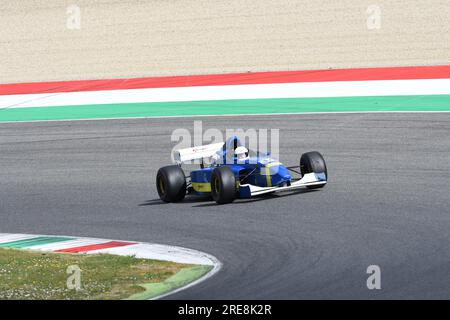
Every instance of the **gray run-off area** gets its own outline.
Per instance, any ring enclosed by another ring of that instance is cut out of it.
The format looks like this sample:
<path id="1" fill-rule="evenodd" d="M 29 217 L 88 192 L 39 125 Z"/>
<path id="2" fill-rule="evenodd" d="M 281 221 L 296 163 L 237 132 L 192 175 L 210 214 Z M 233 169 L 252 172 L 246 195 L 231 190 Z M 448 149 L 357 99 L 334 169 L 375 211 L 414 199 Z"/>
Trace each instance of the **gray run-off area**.
<path id="1" fill-rule="evenodd" d="M 337 1 L 327 0 L 179 0 L 175 1 L 107 0 L 84 0 L 68 1 L 29 0 L 25 1 L 3 1 L 0 13 L 0 28 L 2 35 L 0 42 L 0 83 L 39 81 L 103 79 L 170 75 L 317 69 L 425 65 L 447 65 L 450 61 L 450 2 L 446 0 L 341 0 Z"/>

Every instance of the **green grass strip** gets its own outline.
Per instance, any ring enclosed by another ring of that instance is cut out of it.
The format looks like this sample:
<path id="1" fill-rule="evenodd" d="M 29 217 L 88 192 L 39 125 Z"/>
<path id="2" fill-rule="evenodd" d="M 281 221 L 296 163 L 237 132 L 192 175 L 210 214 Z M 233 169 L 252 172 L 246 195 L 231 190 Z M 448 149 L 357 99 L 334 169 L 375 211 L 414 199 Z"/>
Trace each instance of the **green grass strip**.
<path id="1" fill-rule="evenodd" d="M 44 245 L 59 242 L 71 240 L 73 240 L 73 238 L 65 237 L 35 237 L 33 238 L 27 239 L 8 242 L 4 243 L 0 243 L 0 247 L 3 248 L 26 248 L 39 245 Z"/>
<path id="2" fill-rule="evenodd" d="M 145 288 L 144 292 L 134 294 L 125 300 L 144 300 L 153 298 L 169 292 L 184 286 L 200 278 L 210 271 L 213 268 L 210 266 L 206 266 L 200 265 L 195 267 L 185 268 L 181 269 L 179 272 L 163 281 L 164 282 L 154 283 L 141 284 L 141 286 Z"/>
<path id="3" fill-rule="evenodd" d="M 152 117 L 179 116 L 247 114 L 301 113 L 322 112 L 363 112 L 386 111 L 450 111 L 450 95 L 417 95 L 413 96 L 392 96 L 358 97 L 312 98 L 266 99 L 227 100 L 207 101 L 144 103 L 104 104 L 73 106 L 39 107 L 31 108 L 8 108 L 0 109 L 0 122 L 30 121 L 45 120 L 79 120 L 84 119 Z"/>

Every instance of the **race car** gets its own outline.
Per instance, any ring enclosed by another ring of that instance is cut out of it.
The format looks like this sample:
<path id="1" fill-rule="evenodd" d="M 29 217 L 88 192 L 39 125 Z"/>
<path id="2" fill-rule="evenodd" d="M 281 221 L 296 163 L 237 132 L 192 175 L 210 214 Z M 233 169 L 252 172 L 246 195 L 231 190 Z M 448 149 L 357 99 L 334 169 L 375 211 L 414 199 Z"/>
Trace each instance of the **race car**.
<path id="1" fill-rule="evenodd" d="M 290 191 L 303 188 L 314 189 L 324 187 L 327 182 L 327 169 L 325 161 L 321 154 L 316 151 L 309 152 L 302 154 L 298 166 L 285 166 L 277 160 L 270 157 L 270 153 L 263 154 L 247 150 L 236 135 L 223 142 L 174 151 L 174 157 L 176 164 L 163 167 L 158 170 L 156 178 L 156 186 L 160 199 L 165 202 L 181 202 L 187 194 L 202 195 L 210 195 L 217 204 L 224 204 L 233 202 L 237 198 L 247 198 L 269 193 Z M 189 176 L 186 176 L 182 168 L 182 164 L 195 160 L 200 161 L 200 169 L 191 171 Z"/>

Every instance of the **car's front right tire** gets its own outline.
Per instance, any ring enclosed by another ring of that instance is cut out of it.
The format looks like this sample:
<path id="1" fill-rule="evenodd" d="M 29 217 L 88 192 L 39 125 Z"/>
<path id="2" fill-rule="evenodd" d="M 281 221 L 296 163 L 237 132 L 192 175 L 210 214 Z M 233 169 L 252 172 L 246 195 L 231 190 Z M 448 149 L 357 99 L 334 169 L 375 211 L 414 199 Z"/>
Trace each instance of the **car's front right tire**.
<path id="1" fill-rule="evenodd" d="M 162 201 L 167 202 L 178 202 L 183 200 L 186 194 L 186 179 L 183 170 L 177 165 L 172 165 L 170 166 L 166 166 L 159 169 L 157 174 L 156 181 L 156 185 L 159 196 Z"/>
<path id="2" fill-rule="evenodd" d="M 308 173 L 324 173 L 327 180 L 328 180 L 328 176 L 327 169 L 325 161 L 323 157 L 318 151 L 313 151 L 302 154 L 300 161 L 300 168 L 302 176 Z M 308 189 L 315 189 L 324 187 L 324 184 L 319 185 L 307 186 Z"/>

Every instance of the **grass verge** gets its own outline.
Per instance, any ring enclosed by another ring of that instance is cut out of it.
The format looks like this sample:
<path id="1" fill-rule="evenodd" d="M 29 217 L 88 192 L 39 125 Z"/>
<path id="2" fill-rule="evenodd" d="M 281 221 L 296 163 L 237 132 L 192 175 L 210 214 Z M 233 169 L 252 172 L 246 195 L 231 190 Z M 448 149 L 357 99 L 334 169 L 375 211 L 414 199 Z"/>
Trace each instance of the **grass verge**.
<path id="1" fill-rule="evenodd" d="M 69 299 L 81 300 L 88 299 L 102 300 L 107 299 L 147 299 L 183 286 L 207 273 L 212 268 L 205 266 L 198 266 L 162 261 L 143 259 L 137 259 L 132 257 L 103 254 L 74 254 L 41 252 L 0 248 L 0 299 L 64 300 Z M 73 270 L 68 272 L 69 266 L 77 266 L 71 269 L 81 269 L 80 276 L 80 290 L 69 289 L 66 282 L 74 283 Z"/>

